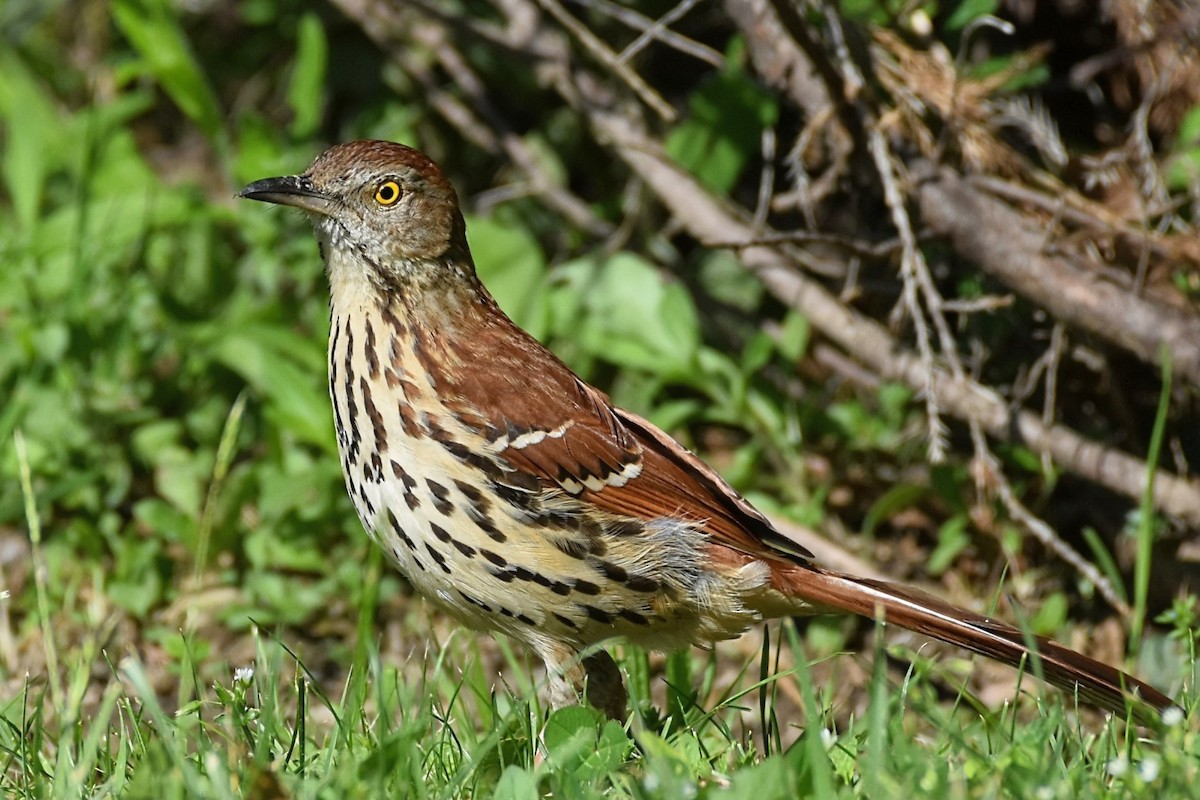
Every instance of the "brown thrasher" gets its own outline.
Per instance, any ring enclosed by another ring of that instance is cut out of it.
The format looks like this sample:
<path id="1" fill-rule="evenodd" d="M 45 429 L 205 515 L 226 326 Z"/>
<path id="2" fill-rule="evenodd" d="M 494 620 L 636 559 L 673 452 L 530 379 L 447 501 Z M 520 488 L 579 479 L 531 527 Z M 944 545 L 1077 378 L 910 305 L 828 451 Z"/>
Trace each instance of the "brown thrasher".
<path id="1" fill-rule="evenodd" d="M 546 663 L 554 707 L 587 699 L 612 717 L 624 717 L 626 700 L 619 671 L 607 653 L 589 647 L 617 636 L 659 651 L 736 637 L 753 624 L 769 617 L 851 612 L 907 628 L 1018 667 L 1036 656 L 1046 680 L 1106 709 L 1148 720 L 1173 704 L 1161 692 L 1121 672 L 1045 639 L 1031 640 L 1016 628 L 908 588 L 823 569 L 802 545 L 779 531 L 696 456 L 645 419 L 616 407 L 504 314 L 476 275 L 456 194 L 435 163 L 417 150 L 384 141 L 355 141 L 328 149 L 301 175 L 262 179 L 241 190 L 240 197 L 301 208 L 311 216 L 331 286 L 329 385 L 345 482 L 365 528 L 418 590 L 472 628 L 502 632 L 530 646 Z"/>

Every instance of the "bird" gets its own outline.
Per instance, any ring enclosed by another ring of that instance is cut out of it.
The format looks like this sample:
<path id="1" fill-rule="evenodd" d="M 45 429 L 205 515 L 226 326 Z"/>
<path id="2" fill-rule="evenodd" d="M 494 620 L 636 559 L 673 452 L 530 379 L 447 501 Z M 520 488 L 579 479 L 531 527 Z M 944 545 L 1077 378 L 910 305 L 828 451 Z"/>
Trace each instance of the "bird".
<path id="1" fill-rule="evenodd" d="M 616 406 L 504 313 L 476 274 L 457 193 L 436 163 L 417 149 L 388 141 L 362 140 L 335 145 L 321 153 L 302 174 L 259 179 L 240 190 L 238 197 L 302 209 L 313 226 L 330 287 L 328 383 L 345 486 L 367 533 L 418 592 L 472 629 L 503 634 L 526 645 L 545 664 L 550 705 L 555 708 L 586 702 L 618 721 L 627 715 L 627 696 L 619 669 L 602 644 L 619 639 L 661 652 L 736 638 L 754 624 L 773 618 L 849 612 L 907 629 L 1019 668 L 1036 664 L 1043 679 L 1092 705 L 1151 725 L 1174 702 L 1149 684 L 1050 640 L 903 585 L 840 572 L 821 565 L 804 544 L 775 526 L 707 464 L 649 420 Z"/>

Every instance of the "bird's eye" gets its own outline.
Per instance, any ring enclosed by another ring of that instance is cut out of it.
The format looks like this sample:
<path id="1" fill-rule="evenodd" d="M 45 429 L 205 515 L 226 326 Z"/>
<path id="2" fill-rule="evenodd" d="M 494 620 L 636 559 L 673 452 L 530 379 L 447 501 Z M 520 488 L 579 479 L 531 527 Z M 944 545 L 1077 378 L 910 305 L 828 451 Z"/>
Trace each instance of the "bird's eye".
<path id="1" fill-rule="evenodd" d="M 374 195 L 374 199 L 382 206 L 390 206 L 396 203 L 401 197 L 401 190 L 399 184 L 393 180 L 389 180 L 382 183 L 378 186 Z"/>

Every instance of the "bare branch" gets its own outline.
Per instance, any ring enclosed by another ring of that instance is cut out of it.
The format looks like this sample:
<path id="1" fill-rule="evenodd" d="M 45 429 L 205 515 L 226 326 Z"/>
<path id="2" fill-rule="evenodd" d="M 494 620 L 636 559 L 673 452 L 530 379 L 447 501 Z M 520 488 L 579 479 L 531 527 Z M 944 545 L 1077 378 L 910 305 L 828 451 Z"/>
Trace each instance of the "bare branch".
<path id="1" fill-rule="evenodd" d="M 874 260 L 883 260 L 898 252 L 901 246 L 899 240 L 895 238 L 876 243 L 860 241 L 836 234 L 814 231 L 790 231 L 755 237 L 744 241 L 701 240 L 705 247 L 739 249 L 760 245 L 777 245 L 791 243 L 816 243 L 833 245 L 853 254 Z"/>
<path id="2" fill-rule="evenodd" d="M 1087 580 L 1092 583 L 1109 604 L 1124 617 L 1129 617 L 1131 609 L 1106 577 L 1074 548 L 1068 544 L 1044 521 L 1031 512 L 1018 498 L 997 460 L 989 449 L 981 428 L 973 419 L 970 424 L 971 437 L 975 448 L 975 457 L 988 473 L 987 479 L 1012 518 L 1052 552 L 1072 567 Z"/>
<path id="3" fill-rule="evenodd" d="M 1148 363 L 1158 363 L 1160 346 L 1168 347 L 1177 373 L 1194 383 L 1200 383 L 1200 317 L 1188 316 L 1172 308 L 1130 294 L 1062 256 L 1045 254 L 1042 244 L 1044 232 L 1032 229 L 1020 214 L 1007 205 L 971 190 L 970 184 L 945 167 L 920 186 L 916 194 L 923 219 L 934 232 L 948 237 L 957 252 L 1009 287 L 1050 311 L 1056 318 L 1129 350 Z"/>
<path id="4" fill-rule="evenodd" d="M 590 53 L 622 81 L 648 106 L 665 121 L 673 122 L 677 116 L 673 108 L 660 96 L 624 61 L 577 19 L 565 10 L 557 0 L 536 0 L 539 4 L 578 40 L 584 47 Z"/>
<path id="5" fill-rule="evenodd" d="M 573 2 L 613 18 L 629 27 L 649 35 L 655 40 L 713 66 L 719 69 L 724 66 L 724 56 L 716 50 L 679 34 L 664 26 L 671 23 L 666 17 L 656 21 L 631 8 L 627 8 L 609 0 L 573 0 Z M 621 57 L 627 59 L 631 46 L 622 53 Z"/>
<path id="6" fill-rule="evenodd" d="M 971 184 L 1005 200 L 1033 207 L 1053 215 L 1069 225 L 1114 237 L 1123 241 L 1140 252 L 1149 252 L 1163 258 L 1187 260 L 1200 268 L 1200 242 L 1193 237 L 1168 236 L 1134 227 L 1117 217 L 1104 207 L 1081 196 L 1063 186 L 1053 186 L 1054 196 L 1013 182 L 986 175 L 973 175 L 967 178 Z"/>
<path id="7" fill-rule="evenodd" d="M 901 254 L 902 302 L 912 321 L 920 356 L 926 375 L 919 392 L 925 403 L 928 431 L 928 458 L 933 463 L 941 463 L 945 458 L 948 432 L 941 419 L 934 382 L 935 364 L 924 312 L 917 296 L 918 282 L 924 288 L 931 284 L 923 255 L 919 249 L 892 166 L 891 155 L 878 128 L 874 126 L 868 133 L 869 150 L 883 185 L 885 200 L 901 242 Z M 957 374 L 961 374 L 952 337 L 942 335 L 943 355 L 949 356 Z M 942 318 L 938 333 L 943 333 L 944 321 L 936 302 L 940 300 L 935 291 L 931 295 L 926 292 L 926 307 L 935 319 Z"/>
<path id="8" fill-rule="evenodd" d="M 627 62 L 633 58 L 664 31 L 668 30 L 670 25 L 687 14 L 696 4 L 699 0 L 682 0 L 674 8 L 647 28 L 631 43 L 623 49 L 619 56 L 620 61 Z"/>
<path id="9" fill-rule="evenodd" d="M 853 141 L 857 143 L 859 152 L 865 152 L 866 138 L 866 126 L 851 103 L 859 88 L 836 68 L 831 59 L 827 58 L 821 45 L 809 32 L 807 23 L 802 19 L 795 3 L 788 0 L 770 0 L 778 20 L 786 32 L 805 54 L 824 84 L 827 93 L 834 106 L 837 117 Z M 831 14 L 836 12 L 826 11 Z"/>

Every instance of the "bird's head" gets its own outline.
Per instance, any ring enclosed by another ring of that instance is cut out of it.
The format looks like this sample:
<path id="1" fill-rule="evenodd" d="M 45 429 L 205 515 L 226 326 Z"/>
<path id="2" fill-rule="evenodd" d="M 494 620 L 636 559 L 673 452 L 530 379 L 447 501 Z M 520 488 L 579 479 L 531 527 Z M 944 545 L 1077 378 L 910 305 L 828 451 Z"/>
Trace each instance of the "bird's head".
<path id="1" fill-rule="evenodd" d="M 440 283 L 464 270 L 473 278 L 473 268 L 465 236 L 465 227 L 455 191 L 435 163 L 421 152 L 400 144 L 365 139 L 338 145 L 320 154 L 303 174 L 268 178 L 253 182 L 238 193 L 240 197 L 299 208 L 307 212 L 313 223 L 332 280 L 366 278 L 373 284 L 393 288 Z M 363 270 L 364 276 L 336 275 L 343 270 Z"/>

